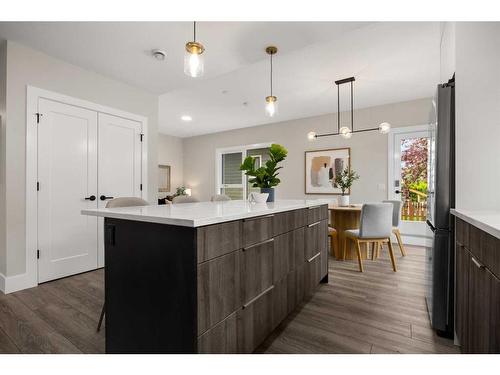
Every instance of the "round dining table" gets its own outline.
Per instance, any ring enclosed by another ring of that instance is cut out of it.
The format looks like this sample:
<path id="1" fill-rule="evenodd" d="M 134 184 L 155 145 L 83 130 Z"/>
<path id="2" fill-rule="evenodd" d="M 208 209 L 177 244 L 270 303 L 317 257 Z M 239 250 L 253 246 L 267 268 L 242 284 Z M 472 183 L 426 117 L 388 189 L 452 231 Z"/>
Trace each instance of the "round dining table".
<path id="1" fill-rule="evenodd" d="M 328 206 L 330 217 L 330 226 L 334 228 L 337 232 L 337 243 L 335 248 L 331 248 L 332 254 L 337 260 L 342 260 L 344 251 L 344 240 L 345 236 L 344 231 L 348 229 L 359 229 L 362 204 L 352 204 L 348 206 L 341 206 L 331 203 Z M 354 241 L 348 241 L 345 251 L 345 259 L 357 259 L 355 245 Z M 361 249 L 361 254 L 363 259 L 367 259 L 368 249 L 368 243 L 366 248 Z"/>

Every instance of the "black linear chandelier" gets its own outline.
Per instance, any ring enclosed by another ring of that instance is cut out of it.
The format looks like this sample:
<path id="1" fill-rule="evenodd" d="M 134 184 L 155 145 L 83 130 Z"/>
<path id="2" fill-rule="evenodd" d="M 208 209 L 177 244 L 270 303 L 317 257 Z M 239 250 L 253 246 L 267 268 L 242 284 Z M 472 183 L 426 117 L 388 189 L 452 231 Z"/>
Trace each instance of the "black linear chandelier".
<path id="1" fill-rule="evenodd" d="M 353 83 L 356 79 L 354 77 L 350 77 L 335 81 L 335 83 L 337 86 L 337 95 L 338 93 L 337 102 L 337 131 L 332 133 L 317 134 L 317 133 L 313 131 L 309 132 L 307 136 L 310 141 L 315 140 L 316 138 L 340 135 L 344 138 L 347 139 L 351 138 L 353 133 L 358 133 L 370 131 L 378 131 L 382 134 L 388 134 L 392 126 L 386 122 L 381 123 L 378 128 L 373 128 L 354 130 L 354 120 L 353 97 Z M 340 127 L 340 85 L 344 84 L 350 84 L 350 102 L 351 126 L 350 128 L 345 126 Z"/>

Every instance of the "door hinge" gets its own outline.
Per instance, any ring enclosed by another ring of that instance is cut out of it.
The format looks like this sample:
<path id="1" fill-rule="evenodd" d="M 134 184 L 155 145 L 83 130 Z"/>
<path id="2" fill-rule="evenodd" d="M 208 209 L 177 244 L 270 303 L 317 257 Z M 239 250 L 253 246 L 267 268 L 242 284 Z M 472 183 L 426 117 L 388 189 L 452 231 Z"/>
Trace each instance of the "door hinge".
<path id="1" fill-rule="evenodd" d="M 140 191 L 144 190 L 143 189 L 143 186 L 141 182 L 140 187 Z"/>
<path id="2" fill-rule="evenodd" d="M 41 258 L 40 257 L 40 250 L 37 250 L 37 259 Z"/>
<path id="3" fill-rule="evenodd" d="M 37 191 L 41 190 L 40 189 L 40 184 L 37 180 Z"/>
<path id="4" fill-rule="evenodd" d="M 37 112 L 35 115 L 36 115 L 36 121 L 38 125 L 40 122 L 40 118 L 44 115 L 42 114 Z"/>
<path id="5" fill-rule="evenodd" d="M 143 140 L 144 134 L 142 133 L 140 133 L 140 141 L 143 142 Z"/>

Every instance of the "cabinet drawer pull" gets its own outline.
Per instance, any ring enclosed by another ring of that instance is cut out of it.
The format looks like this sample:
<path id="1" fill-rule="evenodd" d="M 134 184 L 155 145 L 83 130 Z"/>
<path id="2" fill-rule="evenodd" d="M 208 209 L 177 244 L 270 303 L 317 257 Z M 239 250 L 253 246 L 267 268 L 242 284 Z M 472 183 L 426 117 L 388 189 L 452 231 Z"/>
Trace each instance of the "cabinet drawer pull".
<path id="1" fill-rule="evenodd" d="M 306 261 L 309 263 L 310 263 L 315 259 L 321 255 L 321 252 L 318 252 L 318 253 Z"/>
<path id="2" fill-rule="evenodd" d="M 243 248 L 243 251 L 250 249 L 254 247 L 259 246 L 264 244 L 269 243 L 274 241 L 274 238 L 273 238 L 260 242 L 256 243 L 249 246 Z"/>
<path id="3" fill-rule="evenodd" d="M 251 299 L 251 300 L 244 304 L 242 308 L 244 309 L 246 308 L 252 304 L 256 301 L 261 297 L 270 291 L 270 290 L 274 289 L 274 285 L 273 285 L 269 287 L 255 297 Z"/>
<path id="4" fill-rule="evenodd" d="M 266 218 L 271 218 L 275 216 L 274 214 L 267 214 L 269 215 L 260 216 L 249 218 L 247 218 L 243 219 L 244 222 L 249 221 L 261 219 Z"/>
<path id="5" fill-rule="evenodd" d="M 481 269 L 485 269 L 485 266 L 483 265 L 479 262 L 473 257 L 471 257 L 472 262 L 476 265 L 477 268 Z"/>
<path id="6" fill-rule="evenodd" d="M 311 224 L 308 224 L 308 228 L 315 226 L 321 223 L 321 221 L 316 222 Z"/>

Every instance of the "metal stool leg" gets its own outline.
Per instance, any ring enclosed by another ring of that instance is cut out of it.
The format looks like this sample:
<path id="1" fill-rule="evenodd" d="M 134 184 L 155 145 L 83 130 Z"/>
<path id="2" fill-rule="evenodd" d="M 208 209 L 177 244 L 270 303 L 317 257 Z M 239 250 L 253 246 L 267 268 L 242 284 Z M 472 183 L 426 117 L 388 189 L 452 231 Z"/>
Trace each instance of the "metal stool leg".
<path id="1" fill-rule="evenodd" d="M 99 332 L 100 331 L 103 320 L 105 313 L 105 304 L 104 302 L 102 309 L 99 320 L 97 328 L 97 332 Z"/>

